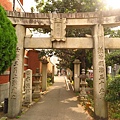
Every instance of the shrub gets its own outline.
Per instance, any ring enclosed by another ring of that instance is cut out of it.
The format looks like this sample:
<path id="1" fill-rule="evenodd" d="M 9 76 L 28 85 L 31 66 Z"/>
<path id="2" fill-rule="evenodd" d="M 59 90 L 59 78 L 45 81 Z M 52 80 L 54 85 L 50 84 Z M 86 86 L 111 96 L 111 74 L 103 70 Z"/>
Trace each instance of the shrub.
<path id="1" fill-rule="evenodd" d="M 108 84 L 107 89 L 107 93 L 105 97 L 105 98 L 108 103 L 108 109 L 109 119 L 112 120 L 120 120 L 120 75 L 117 75 L 119 76 L 115 76 L 113 79 L 111 76 L 108 76 L 107 81 Z"/>
<path id="2" fill-rule="evenodd" d="M 0 4 L 0 74 L 4 72 L 10 65 L 11 67 L 12 62 L 15 58 L 16 56 L 16 52 L 17 38 L 15 30 L 11 22 L 7 17 L 7 15 L 3 7 Z"/>
<path id="3" fill-rule="evenodd" d="M 93 88 L 93 80 L 90 79 L 86 79 L 87 84 L 88 82 L 88 87 Z"/>
<path id="4" fill-rule="evenodd" d="M 107 93 L 105 97 L 106 101 L 111 102 L 115 102 L 120 100 L 120 75 L 116 76 L 115 77 L 115 78 L 108 83 L 107 89 Z"/>

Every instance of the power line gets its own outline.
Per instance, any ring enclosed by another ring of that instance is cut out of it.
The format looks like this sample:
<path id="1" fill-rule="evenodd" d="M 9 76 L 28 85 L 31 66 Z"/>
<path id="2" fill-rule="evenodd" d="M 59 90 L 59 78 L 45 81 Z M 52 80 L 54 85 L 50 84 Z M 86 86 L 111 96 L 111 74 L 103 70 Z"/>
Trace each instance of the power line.
<path id="1" fill-rule="evenodd" d="M 23 11 L 24 13 L 25 11 L 20 1 L 18 0 L 17 1 Z M 15 0 L 13 0 L 13 11 L 15 11 Z"/>
<path id="2" fill-rule="evenodd" d="M 17 1 L 24 12 L 25 12 L 25 11 L 20 1 L 18 0 Z"/>
<path id="3" fill-rule="evenodd" d="M 15 11 L 15 0 L 13 0 L 13 11 Z"/>
<path id="4" fill-rule="evenodd" d="M 26 13 L 20 1 L 18 0 L 17 1 L 24 13 Z M 13 0 L 13 11 L 15 11 L 15 0 Z M 28 28 L 30 31 L 32 33 L 30 29 Z"/>

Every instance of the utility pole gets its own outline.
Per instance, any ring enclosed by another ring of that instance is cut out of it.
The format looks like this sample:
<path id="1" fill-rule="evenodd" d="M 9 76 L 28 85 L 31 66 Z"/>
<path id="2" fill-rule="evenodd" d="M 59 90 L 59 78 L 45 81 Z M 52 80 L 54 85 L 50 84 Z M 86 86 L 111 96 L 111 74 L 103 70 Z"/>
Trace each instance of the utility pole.
<path id="1" fill-rule="evenodd" d="M 13 11 L 15 11 L 15 0 L 13 0 Z"/>

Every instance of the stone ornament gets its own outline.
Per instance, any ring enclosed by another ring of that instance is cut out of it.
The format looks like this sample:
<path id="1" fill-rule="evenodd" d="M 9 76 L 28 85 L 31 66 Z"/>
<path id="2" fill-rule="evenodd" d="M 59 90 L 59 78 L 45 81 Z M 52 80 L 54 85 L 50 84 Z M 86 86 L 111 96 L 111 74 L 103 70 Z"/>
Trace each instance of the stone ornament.
<path id="1" fill-rule="evenodd" d="M 40 77 L 42 76 L 39 71 L 40 71 L 39 68 L 36 68 L 36 72 L 37 73 L 33 74 L 33 78 L 34 76 L 35 80 L 33 80 L 33 93 L 32 98 L 35 99 L 42 97 L 40 95 L 40 90 L 41 88 L 40 83 L 41 85 Z"/>
<path id="2" fill-rule="evenodd" d="M 50 19 L 51 23 L 51 27 L 50 25 L 51 29 L 51 41 L 66 41 L 66 36 L 65 38 L 66 32 L 65 28 L 66 30 L 66 18 L 52 18 Z"/>
<path id="3" fill-rule="evenodd" d="M 87 96 L 86 92 L 86 88 L 85 88 L 87 85 L 86 78 L 88 78 L 88 77 L 85 73 L 85 69 L 82 69 L 82 74 L 79 75 L 80 80 L 81 78 L 80 84 L 81 88 L 79 96 L 80 96 L 80 100 L 82 96 L 83 97 L 85 98 Z"/>

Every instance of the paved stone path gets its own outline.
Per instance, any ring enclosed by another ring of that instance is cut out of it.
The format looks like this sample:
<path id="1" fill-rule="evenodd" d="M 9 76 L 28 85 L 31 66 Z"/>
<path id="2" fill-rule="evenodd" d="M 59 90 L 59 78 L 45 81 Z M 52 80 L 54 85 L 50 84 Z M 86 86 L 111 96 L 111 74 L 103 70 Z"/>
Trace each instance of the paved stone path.
<path id="1" fill-rule="evenodd" d="M 66 90 L 66 89 L 64 77 L 60 76 L 61 77 L 55 77 L 55 81 L 54 85 L 49 88 L 48 93 L 43 96 L 42 97 L 40 101 L 35 104 L 24 114 L 23 113 L 19 119 L 11 119 L 14 120 L 93 120 L 89 115 L 79 103 L 77 99 L 77 97 L 73 91 L 69 90 L 70 91 Z"/>

